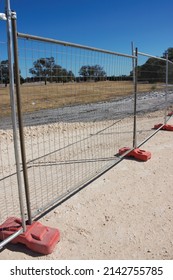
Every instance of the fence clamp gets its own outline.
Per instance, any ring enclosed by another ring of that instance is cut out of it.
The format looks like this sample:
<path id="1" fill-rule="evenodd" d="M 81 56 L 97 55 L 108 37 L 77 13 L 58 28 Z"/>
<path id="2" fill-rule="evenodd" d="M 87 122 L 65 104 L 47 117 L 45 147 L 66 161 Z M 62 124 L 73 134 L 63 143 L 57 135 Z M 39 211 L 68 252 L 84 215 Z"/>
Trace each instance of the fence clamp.
<path id="1" fill-rule="evenodd" d="M 10 242 L 14 244 L 19 243 L 26 245 L 27 248 L 31 249 L 31 250 L 44 255 L 51 254 L 55 246 L 60 239 L 60 233 L 58 229 L 52 228 L 45 226 L 44 226 L 39 222 L 35 221 L 37 222 L 34 222 L 30 225 L 26 225 L 26 231 L 23 233 L 19 235 Z M 0 226 L 0 239 L 3 240 L 7 238 L 22 228 L 22 224 L 21 219 L 14 217 L 10 217 L 1 225 Z"/>
<path id="2" fill-rule="evenodd" d="M 17 19 L 17 15 L 15 11 L 11 11 L 11 18 L 13 19 Z"/>
<path id="3" fill-rule="evenodd" d="M 6 22 L 7 18 L 5 13 L 4 13 L 0 13 L 0 20 L 5 20 Z"/>

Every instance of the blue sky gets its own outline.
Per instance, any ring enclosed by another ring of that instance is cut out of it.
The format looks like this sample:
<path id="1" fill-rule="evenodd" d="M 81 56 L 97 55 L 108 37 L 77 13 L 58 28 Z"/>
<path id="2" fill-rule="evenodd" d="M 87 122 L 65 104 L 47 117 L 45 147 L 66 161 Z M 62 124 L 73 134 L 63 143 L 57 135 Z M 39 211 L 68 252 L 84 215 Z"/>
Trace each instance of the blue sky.
<path id="1" fill-rule="evenodd" d="M 131 40 L 140 51 L 159 56 L 169 47 L 173 47 L 173 0 L 167 0 L 163 1 L 159 0 L 147 0 L 143 1 L 137 0 L 78 0 L 48 0 L 11 0 L 11 9 L 16 11 L 18 19 L 17 23 L 19 32 L 53 38 L 60 40 L 87 45 L 119 52 L 124 53 L 131 54 Z M 5 22 L 0 21 L 0 41 L 4 41 Z M 0 0 L 0 12 L 4 12 L 4 4 L 5 0 Z"/>

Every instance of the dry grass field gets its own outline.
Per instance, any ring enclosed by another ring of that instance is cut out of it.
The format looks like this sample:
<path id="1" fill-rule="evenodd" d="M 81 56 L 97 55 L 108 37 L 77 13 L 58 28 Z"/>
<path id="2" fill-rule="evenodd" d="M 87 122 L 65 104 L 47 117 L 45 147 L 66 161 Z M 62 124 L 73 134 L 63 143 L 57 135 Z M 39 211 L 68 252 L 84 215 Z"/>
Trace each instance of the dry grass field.
<path id="1" fill-rule="evenodd" d="M 111 100 L 132 94 L 134 90 L 133 82 L 129 81 L 103 81 L 99 82 L 93 82 L 71 83 L 49 83 L 45 86 L 44 83 L 39 83 L 25 84 L 21 85 L 22 112 L 32 112 L 37 111 L 43 109 L 51 109 L 61 107 L 65 105 L 83 104 L 101 101 L 106 101 Z M 8 116 L 10 113 L 10 108 L 9 87 L 5 88 L 1 88 L 0 112 L 0 116 Z M 158 90 L 163 88 L 163 84 L 138 84 L 138 92 L 146 92 L 154 90 Z"/>

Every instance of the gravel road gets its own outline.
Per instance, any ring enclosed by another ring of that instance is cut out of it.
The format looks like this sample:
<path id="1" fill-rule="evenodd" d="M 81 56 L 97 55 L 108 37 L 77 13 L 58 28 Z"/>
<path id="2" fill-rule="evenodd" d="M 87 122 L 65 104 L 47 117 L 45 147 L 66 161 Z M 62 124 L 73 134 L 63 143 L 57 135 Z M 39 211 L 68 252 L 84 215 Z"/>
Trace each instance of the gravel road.
<path id="1" fill-rule="evenodd" d="M 26 126 L 39 125 L 60 122 L 65 122 L 69 123 L 74 122 L 90 122 L 117 119 L 121 119 L 128 116 L 132 115 L 134 109 L 133 105 L 134 101 L 134 96 L 130 96 L 112 101 L 94 103 L 88 104 L 69 106 L 61 107 L 63 108 L 42 110 L 30 113 L 24 114 L 24 125 Z M 166 108 L 165 107 L 165 101 L 166 99 L 164 90 L 163 92 L 153 91 L 154 92 L 144 93 L 138 94 L 137 101 L 137 113 L 142 114 L 148 112 L 152 112 Z M 11 121 L 10 117 L 0 119 L 0 129 L 9 129 L 11 126 Z M 167 103 L 169 106 L 173 104 L 173 91 L 169 91 L 167 95 Z"/>

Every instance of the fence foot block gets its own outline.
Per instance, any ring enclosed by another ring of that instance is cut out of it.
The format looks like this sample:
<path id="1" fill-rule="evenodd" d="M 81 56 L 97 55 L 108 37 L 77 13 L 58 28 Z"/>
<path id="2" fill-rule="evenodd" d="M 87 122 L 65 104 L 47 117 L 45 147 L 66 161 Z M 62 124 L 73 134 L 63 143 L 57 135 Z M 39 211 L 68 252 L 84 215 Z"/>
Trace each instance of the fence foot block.
<path id="1" fill-rule="evenodd" d="M 131 151 L 124 156 L 128 157 L 132 157 L 134 158 L 142 161 L 146 161 L 150 159 L 151 157 L 151 153 L 148 151 L 142 150 L 138 148 L 135 148 L 135 149 Z M 119 155 L 123 155 L 125 153 L 129 150 L 131 149 L 127 147 L 122 147 L 124 148 L 119 149 Z"/>
<path id="2" fill-rule="evenodd" d="M 36 221 L 31 224 L 26 226 L 26 232 L 23 233 L 18 236 L 10 242 L 14 244 L 19 243 L 26 245 L 26 247 L 38 253 L 46 255 L 52 253 L 57 243 L 59 242 L 60 238 L 60 233 L 58 229 L 53 228 L 42 225 L 41 223 Z M 0 226 L 0 239 L 3 240 L 22 228 L 21 219 L 16 218 L 14 217 L 10 217 L 1 225 Z"/>
<path id="3" fill-rule="evenodd" d="M 160 123 L 160 124 L 155 125 L 154 128 L 154 129 L 158 129 L 162 126 L 161 130 L 173 131 L 173 125 L 166 124 L 164 125 Z"/>
<path id="4" fill-rule="evenodd" d="M 168 116 L 173 116 L 173 111 L 171 112 L 170 113 L 169 111 Z"/>

